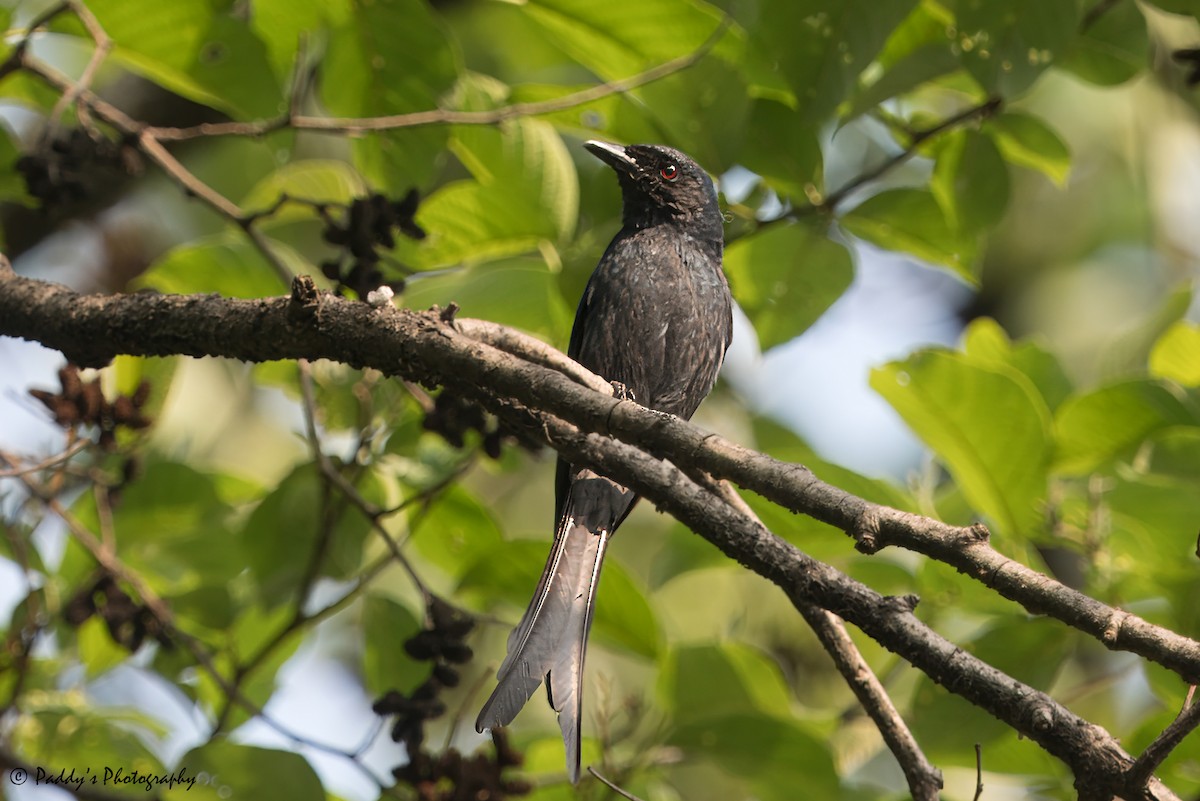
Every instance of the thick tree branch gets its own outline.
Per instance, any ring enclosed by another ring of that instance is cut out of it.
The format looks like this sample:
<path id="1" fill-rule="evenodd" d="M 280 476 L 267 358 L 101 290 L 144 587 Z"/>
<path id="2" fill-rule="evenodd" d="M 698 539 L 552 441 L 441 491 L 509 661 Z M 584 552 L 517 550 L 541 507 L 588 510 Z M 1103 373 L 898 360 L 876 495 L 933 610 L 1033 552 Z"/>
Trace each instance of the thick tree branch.
<path id="1" fill-rule="evenodd" d="M 445 385 L 512 420 L 537 420 L 539 436 L 573 460 L 592 465 L 635 489 L 718 546 L 731 557 L 779 585 L 795 604 L 813 604 L 839 615 L 922 670 L 941 685 L 985 709 L 1074 768 L 1081 797 L 1172 798 L 1157 782 L 1138 786 L 1128 779 L 1133 761 L 1107 733 L 1070 712 L 1043 693 L 1013 680 L 937 635 L 912 614 L 913 599 L 887 598 L 796 549 L 688 478 L 677 465 L 727 478 L 852 533 L 866 551 L 897 543 L 941 559 L 1040 610 L 1052 611 L 1113 647 L 1128 647 L 1190 677 L 1200 675 L 1200 644 L 1111 609 L 995 554 L 987 545 L 983 528 L 961 529 L 869 503 L 823 483 L 801 466 L 782 463 L 709 435 L 694 426 L 588 390 L 557 372 L 519 359 L 464 335 L 439 315 L 350 302 L 317 292 L 311 281 L 297 280 L 291 298 L 230 300 L 214 296 L 83 296 L 59 286 L 23 278 L 0 266 L 0 333 L 39 340 L 82 364 L 99 365 L 119 353 L 139 355 L 215 355 L 250 361 L 325 357 L 431 385 Z M 1011 576 L 1026 575 L 1028 592 L 1014 590 Z M 648 447 L 656 456 L 610 436 Z"/>

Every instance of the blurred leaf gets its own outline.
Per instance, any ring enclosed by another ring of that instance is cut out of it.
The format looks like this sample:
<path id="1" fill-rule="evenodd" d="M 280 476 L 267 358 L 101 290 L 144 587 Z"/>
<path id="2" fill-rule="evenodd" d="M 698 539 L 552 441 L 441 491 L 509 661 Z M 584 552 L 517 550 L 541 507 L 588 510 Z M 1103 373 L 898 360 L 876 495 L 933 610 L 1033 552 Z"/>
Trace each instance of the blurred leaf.
<path id="1" fill-rule="evenodd" d="M 253 29 L 265 45 L 274 72 L 281 80 L 289 77 L 294 70 L 298 47 L 307 42 L 311 56 L 313 41 L 320 42 L 329 27 L 345 24 L 353 12 L 354 0 L 254 0 L 250 22 Z"/>
<path id="2" fill-rule="evenodd" d="M 105 622 L 100 616 L 94 615 L 77 628 L 77 642 L 80 660 L 84 663 L 88 678 L 93 679 L 125 661 L 131 653 L 112 639 Z"/>
<path id="3" fill-rule="evenodd" d="M 767 185 L 783 197 L 802 202 L 811 189 L 822 193 L 824 188 L 822 155 L 816 129 L 794 110 L 779 102 L 768 99 L 758 99 L 751 106 L 749 129 L 755 133 L 754 147 L 746 148 L 741 158 L 743 166 L 761 176 Z"/>
<path id="4" fill-rule="evenodd" d="M 333 31 L 321 71 L 322 98 L 331 115 L 352 117 L 386 115 L 431 110 L 452 87 L 461 69 L 461 56 L 425 0 L 376 0 L 355 4 L 352 17 Z M 356 139 L 353 145 L 356 166 L 374 187 L 389 194 L 401 194 L 411 187 L 426 184 L 434 174 L 449 132 L 442 126 L 418 126 Z"/>
<path id="5" fill-rule="evenodd" d="M 747 130 L 755 131 L 755 140 L 767 145 L 768 130 L 753 128 L 753 120 L 747 125 L 751 104 L 744 77 L 736 65 L 711 54 L 684 71 L 646 85 L 636 90 L 642 112 L 653 120 L 655 127 L 662 133 L 655 139 L 672 143 L 709 170 L 720 173 L 737 163 L 749 151 L 742 144 Z M 803 153 L 802 158 L 812 158 L 808 144 L 801 141 L 792 144 Z"/>
<path id="6" fill-rule="evenodd" d="M 679 725 L 741 713 L 758 713 L 786 718 L 793 700 L 777 662 L 761 652 L 740 644 L 730 643 L 679 646 L 668 654 L 659 676 L 659 694 Z M 718 694 L 713 692 L 714 687 L 722 688 Z"/>
<path id="7" fill-rule="evenodd" d="M 1133 379 L 1077 394 L 1067 400 L 1057 411 L 1055 425 L 1057 447 L 1054 458 L 1054 467 L 1057 472 L 1079 475 L 1098 469 L 1117 458 L 1128 458 L 1136 447 L 1154 432 L 1173 425 L 1196 425 L 1198 421 L 1194 413 L 1185 406 L 1168 384 L 1142 379 Z"/>
<path id="8" fill-rule="evenodd" d="M 1194 555 L 1200 518 L 1200 494 L 1194 491 L 1194 481 L 1158 476 L 1146 476 L 1118 481 L 1103 497 L 1112 515 L 1112 532 L 1109 540 L 1110 558 L 1117 569 L 1136 574 L 1147 582 L 1156 596 L 1165 577 L 1195 573 Z"/>
<path id="9" fill-rule="evenodd" d="M 751 70 L 751 80 L 767 84 L 773 73 L 782 77 L 794 95 L 797 113 L 814 126 L 834 111 L 841 102 L 853 92 L 858 75 L 872 63 L 893 30 L 916 7 L 916 0 L 845 0 L 835 3 L 818 0 L 765 0 L 760 5 L 755 23 L 751 28 L 747 51 L 769 54 L 758 70 Z"/>
<path id="10" fill-rule="evenodd" d="M 1041 395 L 1048 409 L 1053 411 L 1066 399 L 1072 390 L 1072 385 L 1057 358 L 1050 352 L 1034 341 L 1012 342 L 996 321 L 990 318 L 979 318 L 972 321 L 963 335 L 963 348 L 970 361 L 985 367 L 1011 367 L 1022 373 L 1031 380 Z"/>
<path id="11" fill-rule="evenodd" d="M 388 598 L 369 593 L 364 602 L 362 624 L 363 650 L 363 681 L 368 693 L 377 698 L 392 688 L 408 695 L 430 675 L 431 663 L 414 659 L 405 652 L 404 643 L 421 629 L 421 624 L 407 608 Z"/>
<path id="12" fill-rule="evenodd" d="M 984 123 L 983 132 L 992 136 L 1005 159 L 1014 164 L 1040 171 L 1060 187 L 1064 185 L 1070 169 L 1070 153 L 1062 139 L 1040 118 L 1020 112 L 1006 111 Z"/>
<path id="13" fill-rule="evenodd" d="M 1185 321 L 1180 321 L 1172 325 L 1155 344 L 1150 354 L 1149 371 L 1152 376 L 1173 381 L 1188 387 L 1200 386 L 1200 325 Z"/>
<path id="14" fill-rule="evenodd" d="M 736 713 L 682 726 L 672 734 L 671 741 L 684 750 L 687 762 L 711 761 L 735 774 L 752 780 L 753 797 L 771 800 L 795 799 L 796 788 L 803 787 L 806 798 L 836 798 L 839 794 L 839 783 L 828 745 L 790 721 L 759 714 Z"/>
<path id="15" fill-rule="evenodd" d="M 700 0 L 610 0 L 601 4 L 587 0 L 530 0 L 519 5 L 521 13 L 543 30 L 549 40 L 571 57 L 604 79 L 612 80 L 631 76 L 648 67 L 694 51 L 715 31 L 721 20 L 718 10 Z"/>
<path id="16" fill-rule="evenodd" d="M 1150 59 L 1149 42 L 1146 20 L 1137 3 L 1116 2 L 1103 6 L 1102 11 L 1074 40 L 1058 66 L 1089 82 L 1103 86 L 1112 86 L 1128 81 L 1147 67 Z"/>
<path id="17" fill-rule="evenodd" d="M 402 261 L 420 269 L 431 269 L 481 263 L 530 252 L 538 248 L 539 244 L 557 239 L 558 232 L 552 219 L 541 215 L 519 198 L 514 201 L 511 189 L 498 185 L 488 186 L 472 179 L 444 185 L 423 201 L 417 215 L 417 221 L 428 233 L 428 238 L 419 244 L 405 240 L 398 243 L 397 253 Z"/>
<path id="18" fill-rule="evenodd" d="M 978 283 L 974 264 L 977 247 L 975 237 L 954 229 L 932 194 L 921 189 L 888 189 L 869 198 L 841 218 L 841 224 L 852 233 L 887 250 L 907 252 L 930 263 L 948 267 L 957 275 L 972 284 Z"/>
<path id="19" fill-rule="evenodd" d="M 551 125 L 541 120 L 523 119 L 497 127 L 464 126 L 456 127 L 450 145 L 452 150 L 469 169 L 480 184 L 494 191 L 506 194 L 510 203 L 520 206 L 541 233 L 552 239 L 568 237 L 573 232 L 578 214 L 579 189 L 575 166 L 561 138 Z"/>
<path id="20" fill-rule="evenodd" d="M 535 257 L 516 257 L 420 277 L 408 283 L 403 296 L 404 306 L 415 309 L 426 309 L 436 304 L 446 308 L 452 301 L 458 304 L 464 317 L 479 318 L 518 328 L 552 341 L 565 339 L 572 317 L 558 286 L 558 278 L 544 261 Z"/>
<path id="21" fill-rule="evenodd" d="M 133 798 L 146 797 L 145 785 L 121 785 L 116 783 L 116 771 L 119 767 L 126 776 L 133 773 L 161 775 L 166 772 L 157 757 L 143 743 L 143 739 L 154 742 L 162 733 L 162 727 L 145 714 L 131 709 L 93 709 L 85 704 L 80 692 L 50 691 L 26 695 L 24 702 L 25 725 L 14 727 L 12 738 L 19 754 L 34 765 L 43 766 L 56 777 L 62 772 L 68 778 L 73 772 L 76 780 L 91 788 L 93 777 L 98 788 L 115 790 L 123 796 Z"/>
<path id="22" fill-rule="evenodd" d="M 258 597 L 269 607 L 292 600 L 313 558 L 321 558 L 315 575 L 342 578 L 349 577 L 360 564 L 363 544 L 371 529 L 369 521 L 336 493 L 329 490 L 314 464 L 299 465 L 252 512 L 242 532 L 241 540 L 257 584 Z M 372 493 L 360 486 L 365 496 L 370 497 Z"/>
<path id="23" fill-rule="evenodd" d="M 658 654 L 661 636 L 658 621 L 642 590 L 616 560 L 609 556 L 605 562 L 597 595 L 592 639 L 652 659 Z M 541 570 L 545 564 L 550 542 L 534 540 L 515 540 L 502 543 L 490 550 L 479 552 L 470 568 L 464 574 L 458 590 L 476 593 L 491 602 L 502 599 L 523 611 L 534 593 Z"/>
<path id="24" fill-rule="evenodd" d="M 963 65 L 985 90 L 1011 101 L 1024 92 L 1042 72 L 1060 59 L 1073 40 L 1079 23 L 1079 8 L 1075 0 L 1010 0 L 1003 2 L 988 0 L 956 0 L 960 58 Z"/>
<path id="25" fill-rule="evenodd" d="M 116 45 L 111 55 L 113 59 L 161 86 L 184 97 L 243 118 L 271 117 L 282 111 L 283 95 L 279 78 L 269 64 L 266 48 L 248 24 L 230 11 L 223 10 L 208 0 L 175 0 L 150 6 L 121 0 L 89 0 L 88 6 Z M 73 17 L 55 26 L 83 36 L 81 25 Z"/>
<path id="26" fill-rule="evenodd" d="M 230 798 L 252 798 L 264 801 L 326 801 L 326 794 L 317 775 L 309 763 L 298 753 L 235 743 L 225 740 L 218 740 L 191 750 L 180 759 L 178 770 L 185 770 L 193 777 L 203 773 L 212 778 L 207 782 L 198 782 L 194 785 L 179 785 L 162 791 L 163 801 L 223 801 Z"/>
<path id="27" fill-rule="evenodd" d="M 1050 447 L 1050 417 L 1044 401 L 1029 379 L 1010 368 L 987 368 L 971 363 L 964 355 L 930 349 L 872 371 L 870 385 L 891 404 L 915 433 L 939 455 L 975 509 L 992 520 L 1005 536 L 1030 535 L 1039 524 L 1046 487 L 1046 473 Z"/>
<path id="28" fill-rule="evenodd" d="M 725 250 L 724 265 L 734 296 L 753 323 L 763 350 L 793 339 L 812 325 L 849 286 L 853 276 L 853 263 L 849 252 L 844 246 L 829 239 L 821 229 L 805 224 L 784 223 L 767 228 L 759 233 L 736 240 Z"/>
<path id="29" fill-rule="evenodd" d="M 889 67 L 872 83 L 855 96 L 845 117 L 846 121 L 854 119 L 892 98 L 904 95 L 937 78 L 959 69 L 959 64 L 946 38 L 939 29 L 939 41 L 927 44 L 906 54 L 898 61 Z"/>
<path id="30" fill-rule="evenodd" d="M 183 294 L 217 292 L 226 297 L 249 298 L 276 296 L 287 292 L 287 286 L 258 250 L 244 238 L 224 233 L 193 240 L 169 250 L 132 284 L 135 289 L 149 287 L 168 294 Z M 271 241 L 274 252 L 289 261 L 294 268 L 305 263 L 298 255 L 277 241 Z M 299 273 L 311 273 L 309 268 L 295 270 Z"/>
<path id="31" fill-rule="evenodd" d="M 1120 329 L 1102 351 L 1099 366 L 1101 375 L 1109 378 L 1132 374 L 1143 375 L 1153 347 L 1167 331 L 1184 317 L 1191 305 L 1193 297 L 1190 283 L 1183 283 L 1171 289 L 1153 312 L 1131 326 Z"/>
<path id="32" fill-rule="evenodd" d="M 418 530 L 413 533 L 409 545 L 426 560 L 453 577 L 459 578 L 476 563 L 475 557 L 481 553 L 504 545 L 504 538 L 493 514 L 480 500 L 459 484 L 440 494 L 429 508 Z"/>
<path id="33" fill-rule="evenodd" d="M 272 209 L 282 196 L 321 203 L 349 204 L 353 199 L 366 195 L 369 190 L 365 181 L 351 166 L 341 161 L 318 159 L 309 159 L 289 162 L 259 182 L 243 199 L 240 205 L 248 214 Z M 315 213 L 305 204 L 287 203 L 259 224 L 265 227 L 299 219 L 311 219 Z"/>
<path id="34" fill-rule="evenodd" d="M 941 140 L 931 185 L 931 189 L 952 228 L 968 234 L 984 231 L 998 223 L 1003 216 L 1009 201 L 1010 189 L 1007 165 L 992 139 L 976 131 L 968 130 L 952 133 Z"/>
<path id="35" fill-rule="evenodd" d="M 1200 426 L 1166 428 L 1156 432 L 1148 439 L 1153 446 L 1149 459 L 1148 470 L 1153 473 L 1195 480 L 1200 479 Z"/>

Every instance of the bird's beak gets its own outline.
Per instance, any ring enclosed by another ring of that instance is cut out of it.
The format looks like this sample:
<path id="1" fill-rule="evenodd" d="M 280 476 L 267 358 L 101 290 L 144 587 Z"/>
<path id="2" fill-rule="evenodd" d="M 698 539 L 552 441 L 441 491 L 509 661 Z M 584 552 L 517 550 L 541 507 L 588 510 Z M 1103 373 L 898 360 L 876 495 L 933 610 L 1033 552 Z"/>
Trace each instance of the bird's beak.
<path id="1" fill-rule="evenodd" d="M 633 173 L 639 165 L 627 154 L 625 147 L 616 144 L 595 140 L 589 140 L 583 144 L 587 150 L 614 169 L 623 173 Z"/>

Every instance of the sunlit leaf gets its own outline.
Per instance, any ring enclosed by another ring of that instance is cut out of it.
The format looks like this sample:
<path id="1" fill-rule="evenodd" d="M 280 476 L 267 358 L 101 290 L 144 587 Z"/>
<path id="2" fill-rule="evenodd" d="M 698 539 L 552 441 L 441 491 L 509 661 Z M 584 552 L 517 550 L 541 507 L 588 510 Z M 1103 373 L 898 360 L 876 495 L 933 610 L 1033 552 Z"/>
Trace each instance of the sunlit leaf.
<path id="1" fill-rule="evenodd" d="M 841 218 L 842 225 L 853 234 L 889 250 L 904 251 L 931 263 L 947 267 L 970 284 L 977 281 L 974 262 L 977 246 L 976 236 L 958 231 L 950 222 L 932 194 L 918 189 L 894 189 L 884 191 L 868 199 Z"/>
<path id="2" fill-rule="evenodd" d="M 1149 369 L 1151 375 L 1170 380 L 1189 387 L 1200 386 L 1200 325 L 1185 321 L 1181 321 L 1174 324 L 1155 344 L 1150 355 Z"/>
<path id="3" fill-rule="evenodd" d="M 1070 169 L 1070 153 L 1065 143 L 1042 119 L 1025 113 L 1008 111 L 989 120 L 982 129 L 994 139 L 1002 155 L 1011 163 L 1040 171 L 1060 186 L 1064 184 Z"/>
<path id="4" fill-rule="evenodd" d="M 1167 383 L 1134 378 L 1070 397 L 1058 410 L 1055 421 L 1056 443 L 1055 468 L 1064 473 L 1079 474 L 1094 470 L 1117 458 L 1131 456 L 1130 451 L 1154 432 L 1175 425 L 1195 425 L 1200 422 Z"/>
<path id="5" fill-rule="evenodd" d="M 819 227 L 803 224 L 779 224 L 754 235 L 738 239 L 725 251 L 724 266 L 735 297 L 754 325 L 761 346 L 764 350 L 790 340 L 804 331 L 848 288 L 853 276 L 853 262 L 846 247 L 831 240 Z"/>
<path id="6" fill-rule="evenodd" d="M 1043 71 L 1057 62 L 1069 46 L 1079 23 L 1079 5 L 1072 0 L 1011 0 L 999 3 L 988 0 L 959 0 L 956 7 L 959 52 L 962 64 L 985 89 L 1007 99 L 1013 98 L 1026 90 Z"/>
<path id="7" fill-rule="evenodd" d="M 1036 529 L 1042 512 L 1040 505 L 1046 493 L 1046 475 L 1051 446 L 1049 411 L 1030 379 L 1012 369 L 991 369 L 976 365 L 959 354 L 931 349 L 871 371 L 871 386 L 888 401 L 921 439 L 941 458 L 975 509 L 995 522 L 1003 533 L 1028 535 Z"/>

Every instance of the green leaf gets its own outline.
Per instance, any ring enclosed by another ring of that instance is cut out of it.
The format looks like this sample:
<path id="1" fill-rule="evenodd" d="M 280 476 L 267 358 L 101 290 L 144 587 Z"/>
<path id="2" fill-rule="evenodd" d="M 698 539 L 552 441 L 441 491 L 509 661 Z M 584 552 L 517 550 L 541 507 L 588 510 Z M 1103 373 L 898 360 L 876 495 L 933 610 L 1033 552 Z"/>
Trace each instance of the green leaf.
<path id="1" fill-rule="evenodd" d="M 617 561 L 610 556 L 605 561 L 597 597 L 593 631 L 594 639 L 651 659 L 658 653 L 661 637 L 657 617 L 647 601 L 644 592 Z M 491 550 L 481 552 L 462 578 L 458 589 L 483 596 L 490 601 L 503 598 L 523 611 L 534 592 L 550 543 L 538 540 L 516 540 L 502 543 Z"/>
<path id="2" fill-rule="evenodd" d="M 131 653 L 112 639 L 105 622 L 99 615 L 93 615 L 77 629 L 77 643 L 79 651 L 79 657 L 85 667 L 88 678 L 93 679 L 125 661 Z"/>
<path id="3" fill-rule="evenodd" d="M 311 43 L 322 39 L 317 34 L 325 33 L 330 27 L 345 24 L 352 14 L 354 4 L 352 0 L 254 0 L 250 23 L 253 29 L 266 46 L 269 60 L 276 75 L 282 79 L 290 76 L 294 70 L 298 47 L 303 42 Z"/>
<path id="4" fill-rule="evenodd" d="M 551 125 L 541 120 L 522 119 L 498 127 L 462 126 L 455 128 L 450 148 L 470 170 L 480 184 L 492 191 L 504 193 L 509 202 L 528 216 L 536 231 L 552 239 L 569 237 L 573 232 L 578 214 L 579 188 L 575 165 L 561 138 Z"/>
<path id="5" fill-rule="evenodd" d="M 1079 24 L 1079 5 L 1073 0 L 1008 0 L 1004 2 L 989 0 L 957 0 L 958 45 L 962 64 L 986 91 L 1011 100 L 1024 92 L 1044 70 L 1057 62 L 1071 43 Z"/>
<path id="6" fill-rule="evenodd" d="M 261 253 L 243 238 L 225 233 L 198 239 L 169 250 L 132 284 L 134 289 L 151 288 L 170 294 L 217 292 L 227 297 L 248 298 L 276 296 L 288 290 L 282 279 L 271 267 Z M 311 272 L 300 257 L 281 243 L 272 240 L 272 248 L 300 273 Z"/>
<path id="7" fill-rule="evenodd" d="M 1152 376 L 1173 381 L 1188 387 L 1200 387 L 1200 325 L 1186 321 L 1180 321 L 1172 325 L 1155 344 L 1150 354 L 1149 371 Z"/>
<path id="8" fill-rule="evenodd" d="M 630 76 L 648 67 L 694 51 L 715 31 L 721 20 L 720 13 L 707 3 L 693 0 L 616 0 L 600 3 L 589 0 L 529 0 L 519 5 L 520 12 L 544 32 L 546 38 L 565 53 L 604 79 L 611 80 Z"/>
<path id="9" fill-rule="evenodd" d="M 409 283 L 403 295 L 404 306 L 415 309 L 426 309 L 436 304 L 446 308 L 452 301 L 459 305 L 462 316 L 479 318 L 522 329 L 553 341 L 564 337 L 573 317 L 559 290 L 558 277 L 544 261 L 535 257 L 517 257 L 416 278 Z"/>
<path id="10" fill-rule="evenodd" d="M 855 96 L 845 116 L 847 120 L 854 119 L 890 99 L 906 94 L 935 79 L 959 69 L 959 64 L 943 35 L 939 41 L 925 45 L 907 54 L 884 72 L 872 83 Z"/>
<path id="11" fill-rule="evenodd" d="M 431 110 L 453 86 L 461 69 L 461 56 L 425 0 L 376 0 L 355 4 L 353 16 L 333 31 L 321 73 L 322 98 L 330 113 L 337 116 L 372 116 Z M 374 187 L 391 194 L 401 194 L 412 186 L 426 184 L 435 173 L 449 132 L 443 126 L 423 126 L 401 129 L 354 140 L 353 149 L 356 166 Z"/>
<path id="12" fill-rule="evenodd" d="M 764 350 L 792 339 L 813 324 L 847 289 L 853 277 L 853 263 L 848 250 L 842 245 L 831 240 L 817 227 L 804 224 L 778 224 L 759 233 L 736 240 L 725 252 L 724 265 L 733 293 L 755 327 L 760 345 Z"/>
<path id="13" fill-rule="evenodd" d="M 473 565 L 477 554 L 503 546 L 504 539 L 496 520 L 489 509 L 459 484 L 442 493 L 428 510 L 419 530 L 413 533 L 410 546 L 423 558 L 455 578 L 460 578 Z"/>
<path id="14" fill-rule="evenodd" d="M 1186 557 L 1195 551 L 1197 523 L 1200 518 L 1200 493 L 1196 493 L 1194 479 L 1182 479 L 1160 476 L 1142 476 L 1118 481 L 1103 498 L 1112 515 L 1112 529 L 1108 544 L 1111 549 L 1112 563 L 1144 581 L 1149 592 L 1158 595 L 1160 582 L 1166 577 L 1193 573 L 1194 564 Z"/>
<path id="15" fill-rule="evenodd" d="M 281 196 L 285 195 L 299 200 L 326 203 L 346 204 L 368 193 L 368 186 L 359 174 L 345 162 L 321 159 L 309 159 L 290 162 L 258 182 L 243 199 L 240 205 L 248 213 L 262 212 L 275 206 Z M 305 205 L 286 204 L 276 212 L 262 220 L 260 226 L 269 226 L 300 219 L 312 219 L 313 211 Z"/>
<path id="16" fill-rule="evenodd" d="M 270 65 L 264 45 L 246 21 L 206 0 L 181 0 L 155 5 L 150 13 L 142 4 L 117 0 L 95 0 L 87 5 L 116 44 L 110 58 L 152 81 L 184 97 L 243 118 L 271 117 L 282 110 L 283 97 L 280 78 Z M 78 22 L 73 19 L 56 27 L 82 35 L 83 31 Z"/>
<path id="17" fill-rule="evenodd" d="M 1096 470 L 1115 459 L 1129 457 L 1131 451 L 1153 433 L 1173 425 L 1197 425 L 1197 418 L 1182 402 L 1170 385 L 1143 379 L 1134 379 L 1113 384 L 1069 398 L 1058 410 L 1055 421 L 1056 441 L 1055 470 L 1067 474 L 1084 474 Z"/>
<path id="18" fill-rule="evenodd" d="M 948 267 L 957 275 L 972 284 L 978 283 L 974 263 L 978 244 L 975 237 L 954 228 L 931 193 L 923 190 L 903 188 L 883 191 L 869 198 L 841 218 L 842 225 L 850 232 L 887 250 L 904 251 L 931 263 Z"/>
<path id="19" fill-rule="evenodd" d="M 953 133 L 941 141 L 931 184 L 931 190 L 945 214 L 948 222 L 954 229 L 967 233 L 984 232 L 1002 218 L 1007 207 L 1010 194 L 1008 168 L 993 140 L 977 131 L 967 130 Z"/>
<path id="20" fill-rule="evenodd" d="M 753 790 L 748 796 L 771 801 L 796 798 L 796 788 L 804 788 L 805 798 L 835 798 L 839 796 L 840 786 L 827 744 L 790 721 L 759 714 L 742 713 L 729 715 L 683 726 L 672 733 L 671 742 L 684 750 L 686 762 L 712 762 L 736 775 L 750 780 Z"/>
<path id="21" fill-rule="evenodd" d="M 1185 282 L 1170 290 L 1157 308 L 1150 315 L 1119 331 L 1104 348 L 1099 358 L 1099 373 L 1106 378 L 1143 374 L 1151 353 L 1156 344 L 1167 331 L 1184 317 L 1191 305 L 1193 296 L 1191 285 Z"/>
<path id="22" fill-rule="evenodd" d="M 749 129 L 755 132 L 755 146 L 745 149 L 741 156 L 743 166 L 761 176 L 769 187 L 785 198 L 801 201 L 811 192 L 822 192 L 824 188 L 822 155 L 816 129 L 794 110 L 783 104 L 769 99 L 759 99 L 752 104 Z"/>
<path id="23" fill-rule="evenodd" d="M 668 654 L 659 676 L 659 692 L 664 704 L 673 714 L 677 723 L 683 724 L 740 713 L 757 713 L 787 718 L 793 700 L 778 663 L 758 650 L 737 643 L 717 643 L 679 646 Z M 721 687 L 721 693 L 713 695 L 713 687 Z"/>
<path id="24" fill-rule="evenodd" d="M 177 770 L 185 770 L 192 778 L 204 773 L 210 780 L 192 785 L 185 784 L 161 790 L 164 801 L 221 801 L 232 798 L 251 798 L 266 801 L 325 801 L 326 793 L 317 775 L 309 763 L 298 753 L 237 744 L 223 739 L 192 749 L 180 759 Z"/>
<path id="25" fill-rule="evenodd" d="M 421 629 L 421 625 L 409 609 L 388 598 L 372 594 L 365 599 L 362 612 L 363 660 L 363 678 L 365 687 L 370 694 L 377 697 L 394 688 L 408 695 L 430 675 L 431 666 L 429 662 L 415 660 L 405 652 L 404 643 Z"/>
<path id="26" fill-rule="evenodd" d="M 1013 369 L 981 367 L 960 354 L 931 349 L 871 371 L 870 385 L 891 404 L 915 433 L 940 457 L 973 507 L 994 522 L 1006 536 L 1030 535 L 1039 525 L 1046 488 L 1046 475 L 1050 446 L 1050 417 L 1046 404 L 1030 380 Z"/>
<path id="27" fill-rule="evenodd" d="M 1149 67 L 1149 37 L 1145 18 L 1138 4 L 1121 2 L 1107 5 L 1091 25 L 1075 38 L 1059 65 L 1082 79 L 1101 86 L 1113 86 L 1128 81 Z"/>
<path id="28" fill-rule="evenodd" d="M 826 118 L 855 90 L 857 77 L 873 62 L 894 29 L 916 7 L 916 0 L 844 0 L 834 3 L 817 0 L 765 0 L 760 7 L 746 52 L 772 55 L 759 67 L 750 69 L 751 80 L 767 84 L 771 78 L 781 77 L 791 89 L 797 113 L 814 126 Z"/>
<path id="29" fill-rule="evenodd" d="M 258 597 L 270 607 L 292 599 L 318 547 L 322 549 L 317 575 L 346 579 L 360 565 L 363 544 L 370 530 L 370 523 L 356 510 L 350 508 L 327 488 L 314 464 L 299 465 L 288 477 L 253 510 L 242 532 L 241 540 L 257 584 Z"/>
<path id="30" fill-rule="evenodd" d="M 1053 354 L 1034 341 L 1024 341 L 1014 344 L 996 321 L 990 318 L 976 318 L 968 327 L 963 336 L 963 349 L 970 361 L 984 367 L 1002 368 L 1007 367 L 1018 370 L 1031 380 L 1041 395 L 1048 409 L 1054 410 L 1067 398 L 1072 390 L 1072 384 L 1058 360 Z"/>
<path id="31" fill-rule="evenodd" d="M 396 254 L 405 263 L 424 270 L 490 261 L 534 251 L 540 243 L 558 238 L 554 222 L 547 217 L 539 217 L 525 202 L 513 202 L 508 191 L 499 186 L 487 186 L 475 180 L 463 180 L 443 186 L 423 201 L 417 214 L 417 222 L 428 232 L 428 237 L 419 244 L 405 240 L 398 241 Z"/>
<path id="32" fill-rule="evenodd" d="M 232 511 L 217 492 L 212 476 L 186 465 L 150 459 L 145 463 L 143 473 L 122 490 L 120 502 L 111 510 L 113 530 L 117 532 L 120 558 L 131 568 L 144 575 L 152 588 L 164 595 L 187 592 L 208 584 L 224 585 L 243 568 L 236 542 L 216 549 L 212 545 L 213 532 L 226 530 Z M 100 530 L 94 498 L 89 494 L 82 497 L 75 508 L 81 522 L 91 530 Z"/>
<path id="33" fill-rule="evenodd" d="M 985 122 L 983 130 L 994 139 L 1003 157 L 1013 164 L 1040 171 L 1061 187 L 1065 184 L 1070 168 L 1070 153 L 1065 143 L 1041 118 L 1019 112 L 1007 111 Z"/>

